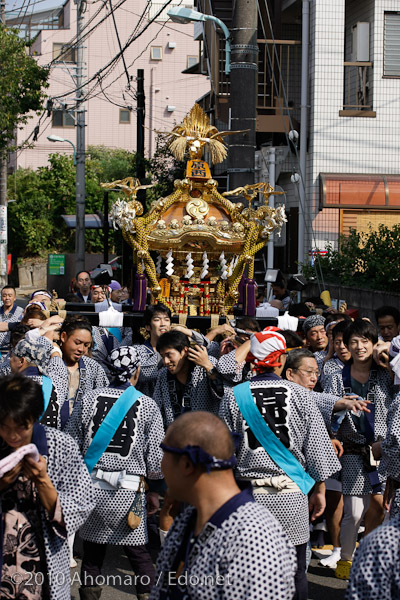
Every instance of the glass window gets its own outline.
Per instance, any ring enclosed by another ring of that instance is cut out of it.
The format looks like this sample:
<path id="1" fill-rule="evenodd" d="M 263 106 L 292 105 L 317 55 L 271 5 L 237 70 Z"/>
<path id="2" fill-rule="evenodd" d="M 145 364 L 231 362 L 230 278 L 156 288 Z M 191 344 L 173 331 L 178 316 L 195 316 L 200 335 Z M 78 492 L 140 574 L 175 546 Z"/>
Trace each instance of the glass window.
<path id="1" fill-rule="evenodd" d="M 151 49 L 151 59 L 154 60 L 162 60 L 162 47 L 160 46 L 152 46 Z"/>
<path id="2" fill-rule="evenodd" d="M 75 48 L 68 47 L 68 45 L 61 43 L 53 43 L 53 59 L 60 62 L 67 62 L 76 63 L 76 52 Z"/>
<path id="3" fill-rule="evenodd" d="M 119 122 L 122 124 L 129 124 L 130 122 L 131 115 L 131 111 L 126 109 L 120 109 L 119 114 Z"/>
<path id="4" fill-rule="evenodd" d="M 75 116 L 75 112 L 68 112 L 60 110 L 56 110 L 52 112 L 52 127 L 68 127 L 70 128 L 75 127 L 75 122 L 74 118 Z"/>
<path id="5" fill-rule="evenodd" d="M 187 56 L 187 67 L 185 68 L 189 68 L 195 65 L 199 62 L 198 56 L 191 55 L 193 56 Z"/>

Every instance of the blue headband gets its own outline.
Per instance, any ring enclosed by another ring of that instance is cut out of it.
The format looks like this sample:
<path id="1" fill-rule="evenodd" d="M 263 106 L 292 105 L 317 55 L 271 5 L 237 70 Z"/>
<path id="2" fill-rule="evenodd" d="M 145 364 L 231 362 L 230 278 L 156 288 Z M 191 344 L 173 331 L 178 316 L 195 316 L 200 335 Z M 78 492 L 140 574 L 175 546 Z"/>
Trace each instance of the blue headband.
<path id="1" fill-rule="evenodd" d="M 205 451 L 199 446 L 188 445 L 183 448 L 179 448 L 168 446 L 161 442 L 160 446 L 163 451 L 170 452 L 174 454 L 181 455 L 186 454 L 195 466 L 202 465 L 206 468 L 206 472 L 208 473 L 212 470 L 225 470 L 233 468 L 236 466 L 237 462 L 236 456 L 234 455 L 228 459 L 219 459 L 211 455 Z M 242 436 L 235 433 L 231 435 L 234 438 L 235 448 L 236 449 Z M 239 440 L 236 436 L 240 438 Z"/>

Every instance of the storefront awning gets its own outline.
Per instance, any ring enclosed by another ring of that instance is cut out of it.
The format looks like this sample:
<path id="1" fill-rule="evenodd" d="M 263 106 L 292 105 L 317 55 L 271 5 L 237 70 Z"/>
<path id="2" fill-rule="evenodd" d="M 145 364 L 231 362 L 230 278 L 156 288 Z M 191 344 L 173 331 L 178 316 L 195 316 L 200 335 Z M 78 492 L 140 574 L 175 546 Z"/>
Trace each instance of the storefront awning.
<path id="1" fill-rule="evenodd" d="M 400 210 L 400 175 L 376 175 L 354 174 L 334 174 L 320 173 L 320 208 L 340 208 L 394 210 Z"/>

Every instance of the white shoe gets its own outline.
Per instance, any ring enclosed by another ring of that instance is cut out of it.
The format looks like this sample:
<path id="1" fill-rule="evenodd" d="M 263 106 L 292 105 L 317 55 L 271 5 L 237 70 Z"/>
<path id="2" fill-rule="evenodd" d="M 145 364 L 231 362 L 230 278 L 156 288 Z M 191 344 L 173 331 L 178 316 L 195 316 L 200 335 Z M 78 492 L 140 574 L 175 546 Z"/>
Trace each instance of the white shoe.
<path id="1" fill-rule="evenodd" d="M 336 569 L 337 563 L 340 559 L 341 552 L 341 548 L 334 548 L 331 554 L 325 558 L 321 559 L 319 562 L 320 565 L 334 569 Z"/>

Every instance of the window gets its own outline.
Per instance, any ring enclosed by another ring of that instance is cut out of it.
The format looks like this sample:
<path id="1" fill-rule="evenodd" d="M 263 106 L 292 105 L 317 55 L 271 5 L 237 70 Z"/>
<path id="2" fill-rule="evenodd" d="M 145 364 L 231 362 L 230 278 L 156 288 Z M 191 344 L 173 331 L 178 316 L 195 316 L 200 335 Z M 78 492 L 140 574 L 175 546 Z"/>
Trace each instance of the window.
<path id="1" fill-rule="evenodd" d="M 188 69 L 193 66 L 197 64 L 199 61 L 198 56 L 194 56 L 190 55 L 192 56 L 187 56 L 187 67 Z"/>
<path id="2" fill-rule="evenodd" d="M 385 12 L 384 17 L 384 72 L 383 70 L 384 77 L 400 77 L 400 13 Z"/>
<path id="3" fill-rule="evenodd" d="M 119 114 L 119 123 L 122 124 L 130 124 L 131 118 L 131 111 L 127 109 L 120 109 Z"/>
<path id="4" fill-rule="evenodd" d="M 156 19 L 156 21 L 168 21 L 169 17 L 167 13 L 169 9 L 173 6 L 179 6 L 192 9 L 194 8 L 194 4 L 193 0 L 173 0 L 169 2 L 167 7 L 163 10 L 166 4 L 165 0 L 162 2 L 155 0 L 148 0 L 148 4 L 149 6 L 147 14 L 147 18 L 150 20 Z"/>
<path id="5" fill-rule="evenodd" d="M 56 110 L 52 112 L 52 127 L 68 127 L 70 128 L 75 127 L 75 111 L 70 111 L 68 112 L 60 110 Z"/>
<path id="6" fill-rule="evenodd" d="M 65 62 L 76 63 L 76 52 L 75 48 L 70 48 L 67 44 L 59 43 L 53 43 L 53 60 L 61 62 Z"/>
<path id="7" fill-rule="evenodd" d="M 151 49 L 151 60 L 162 60 L 162 47 L 160 46 L 152 46 Z"/>

